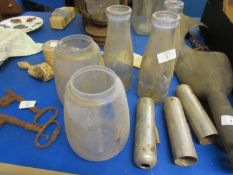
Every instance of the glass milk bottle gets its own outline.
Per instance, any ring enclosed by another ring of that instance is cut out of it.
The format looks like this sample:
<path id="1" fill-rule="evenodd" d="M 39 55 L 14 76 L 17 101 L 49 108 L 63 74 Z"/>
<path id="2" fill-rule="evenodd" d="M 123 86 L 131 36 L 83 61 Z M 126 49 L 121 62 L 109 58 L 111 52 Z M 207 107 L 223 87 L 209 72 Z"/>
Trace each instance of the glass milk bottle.
<path id="1" fill-rule="evenodd" d="M 113 70 L 120 78 L 123 83 L 125 90 L 129 89 L 131 85 L 132 76 L 133 60 L 133 50 L 130 31 L 130 19 L 131 13 L 132 11 L 130 7 L 122 5 L 114 5 L 107 8 L 106 11 L 107 16 L 108 20 L 108 24 L 107 35 L 104 50 L 104 61 L 105 65 Z"/>
<path id="2" fill-rule="evenodd" d="M 173 12 L 179 14 L 181 18 L 180 22 L 176 29 L 176 42 L 177 56 L 179 59 L 180 52 L 179 54 L 180 50 L 179 48 L 181 48 L 183 41 L 184 43 L 184 38 L 182 38 L 181 31 L 181 25 L 183 16 L 184 2 L 180 0 L 168 0 L 164 1 L 164 6 L 165 10 Z"/>
<path id="3" fill-rule="evenodd" d="M 153 14 L 152 17 L 153 30 L 152 30 L 143 58 L 142 62 L 139 76 L 138 91 L 138 96 L 141 97 L 145 96 L 150 97 L 154 100 L 155 104 L 163 101 L 167 94 L 170 83 L 171 78 L 172 78 L 175 66 L 176 53 L 175 44 L 175 34 L 176 28 L 179 23 L 180 17 L 178 14 L 172 12 L 166 11 L 158 11 Z"/>
<path id="4" fill-rule="evenodd" d="M 136 33 L 140 35 L 146 35 L 150 33 L 152 29 L 152 25 L 150 20 L 153 12 L 154 4 L 154 0 L 134 0 L 133 3 L 133 16 L 132 14 L 133 27 Z"/>
<path id="5" fill-rule="evenodd" d="M 168 0 L 164 1 L 164 4 L 165 10 L 173 12 L 178 14 L 181 15 L 183 14 L 184 2 L 180 0 Z"/>

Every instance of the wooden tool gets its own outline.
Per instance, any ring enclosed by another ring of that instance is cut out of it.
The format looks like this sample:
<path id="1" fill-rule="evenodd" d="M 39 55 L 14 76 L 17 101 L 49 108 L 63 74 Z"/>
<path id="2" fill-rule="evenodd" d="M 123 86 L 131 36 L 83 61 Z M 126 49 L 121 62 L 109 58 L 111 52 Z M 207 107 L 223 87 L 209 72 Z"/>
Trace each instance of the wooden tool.
<path id="1" fill-rule="evenodd" d="M 0 163 L 0 175 L 76 175 L 78 174 L 73 174 L 60 172 L 54 171 L 49 170 L 41 169 L 34 168 L 21 166 L 9 164 L 4 163 Z"/>

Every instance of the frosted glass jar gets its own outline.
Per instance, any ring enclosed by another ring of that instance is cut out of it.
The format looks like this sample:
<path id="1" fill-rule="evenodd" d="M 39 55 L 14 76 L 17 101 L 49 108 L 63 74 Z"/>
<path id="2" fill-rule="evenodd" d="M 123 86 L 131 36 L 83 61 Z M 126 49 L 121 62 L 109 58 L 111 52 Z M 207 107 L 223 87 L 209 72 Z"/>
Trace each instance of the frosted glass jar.
<path id="1" fill-rule="evenodd" d="M 84 159 L 92 161 L 98 161 L 107 160 L 118 154 L 123 148 L 127 141 L 130 127 L 129 114 L 127 100 L 124 88 L 122 83 L 118 76 L 109 68 L 102 66 L 88 66 L 77 71 L 73 74 L 66 88 L 64 99 L 64 111 L 65 129 L 68 140 L 72 148 L 78 155 Z"/>
<path id="2" fill-rule="evenodd" d="M 100 50 L 98 46 L 93 40 L 91 37 L 84 35 L 72 35 L 64 38 L 58 43 L 58 45 L 55 50 L 55 79 L 56 87 L 60 101 L 63 103 L 63 97 L 65 89 L 66 84 L 70 78 L 73 73 L 80 68 L 90 65 L 103 65 L 103 61 L 101 55 Z"/>

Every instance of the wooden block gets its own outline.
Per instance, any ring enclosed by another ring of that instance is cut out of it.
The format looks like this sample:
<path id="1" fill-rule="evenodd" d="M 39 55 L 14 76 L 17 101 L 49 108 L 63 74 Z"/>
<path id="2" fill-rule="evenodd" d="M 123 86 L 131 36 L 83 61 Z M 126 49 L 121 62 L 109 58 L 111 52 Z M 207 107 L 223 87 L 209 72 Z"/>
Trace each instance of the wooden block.
<path id="1" fill-rule="evenodd" d="M 231 0 L 224 0 L 223 9 L 226 14 L 233 24 L 233 1 Z"/>
<path id="2" fill-rule="evenodd" d="M 75 17 L 75 11 L 74 7 L 62 7 L 61 9 L 69 15 L 67 17 L 61 16 L 51 16 L 49 20 L 50 20 L 50 24 L 51 28 L 55 29 L 59 29 L 61 30 L 65 28 Z"/>
<path id="3" fill-rule="evenodd" d="M 60 172 L 54 171 L 49 170 L 41 169 L 34 168 L 21 166 L 9 164 L 4 163 L 0 163 L 0 175 L 76 175 L 78 174 L 73 174 Z"/>

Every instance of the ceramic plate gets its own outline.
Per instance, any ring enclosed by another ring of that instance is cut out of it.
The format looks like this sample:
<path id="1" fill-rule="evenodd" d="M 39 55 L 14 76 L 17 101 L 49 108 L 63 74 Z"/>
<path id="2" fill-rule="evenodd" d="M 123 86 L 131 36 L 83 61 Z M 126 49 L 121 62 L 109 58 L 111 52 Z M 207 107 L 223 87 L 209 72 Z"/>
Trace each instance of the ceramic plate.
<path id="1" fill-rule="evenodd" d="M 1 22 L 0 23 L 0 28 L 3 28 L 8 29 L 6 28 L 13 29 L 19 29 L 26 32 L 30 32 L 35 30 L 42 26 L 43 24 L 43 20 L 41 18 L 34 16 L 17 16 L 19 17 L 15 17 L 7 19 Z"/>

